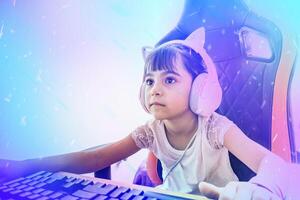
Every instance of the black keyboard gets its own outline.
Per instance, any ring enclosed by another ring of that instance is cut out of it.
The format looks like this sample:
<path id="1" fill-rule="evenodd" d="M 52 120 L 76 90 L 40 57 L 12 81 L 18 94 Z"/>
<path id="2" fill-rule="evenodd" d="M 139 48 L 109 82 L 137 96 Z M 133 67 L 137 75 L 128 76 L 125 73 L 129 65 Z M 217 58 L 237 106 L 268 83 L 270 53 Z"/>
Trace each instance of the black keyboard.
<path id="1" fill-rule="evenodd" d="M 100 200 L 112 199 L 133 200 L 155 200 L 159 199 L 166 200 L 201 199 L 206 199 L 206 198 L 199 196 L 187 194 L 177 193 L 141 186 L 130 184 L 119 183 L 109 180 L 82 176 L 64 172 L 51 173 L 51 172 L 40 171 L 31 175 L 6 182 L 0 184 L 0 200 L 28 200 L 32 199 L 39 200 L 57 199 L 66 200 L 81 200 L 85 199 Z"/>

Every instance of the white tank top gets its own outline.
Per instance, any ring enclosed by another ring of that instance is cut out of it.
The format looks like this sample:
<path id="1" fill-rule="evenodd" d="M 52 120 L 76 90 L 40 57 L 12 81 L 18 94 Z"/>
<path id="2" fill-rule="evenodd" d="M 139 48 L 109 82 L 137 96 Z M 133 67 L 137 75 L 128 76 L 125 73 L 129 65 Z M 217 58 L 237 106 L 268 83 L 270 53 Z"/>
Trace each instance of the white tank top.
<path id="1" fill-rule="evenodd" d="M 203 181 L 211 183 L 217 186 L 224 186 L 229 182 L 238 180 L 232 169 L 230 164 L 228 150 L 223 145 L 223 139 L 225 134 L 231 126 L 236 126 L 233 122 L 220 114 L 214 113 L 208 121 L 199 116 L 198 125 L 198 129 L 195 134 L 196 134 L 195 139 L 191 146 L 187 149 L 184 156 L 178 164 L 169 174 L 165 180 L 165 177 L 168 172 L 185 151 L 174 149 L 167 140 L 163 122 L 159 120 L 153 120 L 136 129 L 131 135 L 138 147 L 143 148 L 147 148 L 155 154 L 157 158 L 161 161 L 163 170 L 162 175 L 164 179 L 164 183 L 158 187 L 168 190 L 189 193 L 199 193 L 198 186 L 199 182 Z"/>

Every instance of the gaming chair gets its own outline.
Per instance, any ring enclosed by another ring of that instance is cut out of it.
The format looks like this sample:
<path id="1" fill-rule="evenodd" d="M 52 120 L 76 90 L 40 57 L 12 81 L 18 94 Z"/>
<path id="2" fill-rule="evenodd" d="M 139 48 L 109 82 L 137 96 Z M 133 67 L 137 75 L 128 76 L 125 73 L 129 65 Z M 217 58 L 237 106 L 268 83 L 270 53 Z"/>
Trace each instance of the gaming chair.
<path id="1" fill-rule="evenodd" d="M 176 27 L 171 31 L 156 44 L 159 45 L 171 40 L 180 39 L 184 39 L 195 30 L 200 27 L 205 27 L 206 31 L 206 38 L 205 47 L 207 52 L 215 62 L 220 83 L 223 90 L 223 97 L 222 102 L 217 112 L 227 117 L 240 127 L 243 132 L 250 138 L 277 154 L 287 161 L 297 161 L 297 154 L 294 145 L 292 119 L 290 108 L 289 89 L 293 74 L 293 69 L 296 58 L 296 49 L 290 42 L 288 37 L 282 34 L 278 27 L 270 21 L 262 17 L 258 16 L 249 9 L 243 1 L 239 0 L 229 0 L 225 1 L 211 0 L 186 0 L 183 13 Z M 247 181 L 256 174 L 252 171 L 234 156 L 230 154 L 231 166 L 238 177 L 240 181 Z M 153 173 L 153 169 L 148 167 L 148 176 L 150 170 L 150 180 L 157 182 L 158 175 L 161 180 L 161 168 L 159 161 L 155 161 L 155 156 L 150 153 L 147 164 L 153 167 L 157 166 L 158 173 Z M 138 172 L 134 181 L 137 185 L 142 180 Z M 287 54 L 287 49 L 292 52 Z"/>
<path id="2" fill-rule="evenodd" d="M 296 49 L 285 34 L 281 32 L 277 26 L 270 21 L 253 13 L 242 0 L 186 0 L 182 16 L 175 28 L 159 41 L 157 45 L 176 39 L 185 39 L 191 32 L 200 27 L 205 27 L 206 33 L 205 49 L 215 63 L 219 79 L 223 92 L 222 102 L 217 112 L 224 115 L 238 125 L 247 136 L 280 156 L 288 162 L 296 162 L 300 154 L 296 152 L 293 134 L 292 118 L 290 108 L 289 89 L 293 74 L 293 69 L 296 58 Z M 134 183 L 151 186 L 158 184 L 161 177 L 161 168 L 160 161 L 150 152 L 146 166 L 141 166 L 135 176 Z M 230 153 L 230 161 L 233 169 L 240 181 L 247 181 L 256 174 Z M 101 172 L 96 172 L 96 176 L 102 177 Z"/>

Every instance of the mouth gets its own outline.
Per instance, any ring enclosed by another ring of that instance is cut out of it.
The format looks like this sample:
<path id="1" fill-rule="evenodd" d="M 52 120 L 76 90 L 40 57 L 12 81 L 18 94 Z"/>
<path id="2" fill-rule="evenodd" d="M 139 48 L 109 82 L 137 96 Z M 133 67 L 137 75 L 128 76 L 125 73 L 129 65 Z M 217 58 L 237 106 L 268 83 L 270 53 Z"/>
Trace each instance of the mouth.
<path id="1" fill-rule="evenodd" d="M 150 107 L 154 106 L 158 106 L 165 107 L 165 105 L 157 102 L 154 102 L 150 104 Z"/>

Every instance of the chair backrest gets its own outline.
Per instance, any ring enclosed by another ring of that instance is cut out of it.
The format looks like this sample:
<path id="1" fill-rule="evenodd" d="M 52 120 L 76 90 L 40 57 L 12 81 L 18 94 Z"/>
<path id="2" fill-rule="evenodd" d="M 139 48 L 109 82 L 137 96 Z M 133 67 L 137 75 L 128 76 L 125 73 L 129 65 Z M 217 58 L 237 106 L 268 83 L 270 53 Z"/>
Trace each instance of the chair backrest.
<path id="1" fill-rule="evenodd" d="M 220 83 L 223 90 L 223 96 L 222 103 L 217 111 L 219 113 L 226 116 L 240 127 L 250 138 L 276 153 L 288 161 L 294 160 L 291 152 L 294 152 L 292 136 L 293 131 L 289 117 L 289 109 L 288 92 L 295 56 L 286 55 L 284 52 L 286 45 L 283 41 L 283 36 L 277 26 L 268 20 L 255 14 L 240 0 L 228 0 L 224 1 L 214 0 L 186 0 L 184 10 L 181 18 L 177 26 L 166 35 L 157 45 L 161 44 L 174 39 L 184 39 L 192 32 L 199 27 L 204 26 L 206 30 L 206 38 L 205 47 L 208 53 L 212 58 L 216 65 Z M 255 174 L 234 156 L 230 155 L 231 164 L 239 179 L 245 181 L 250 179 Z"/>

